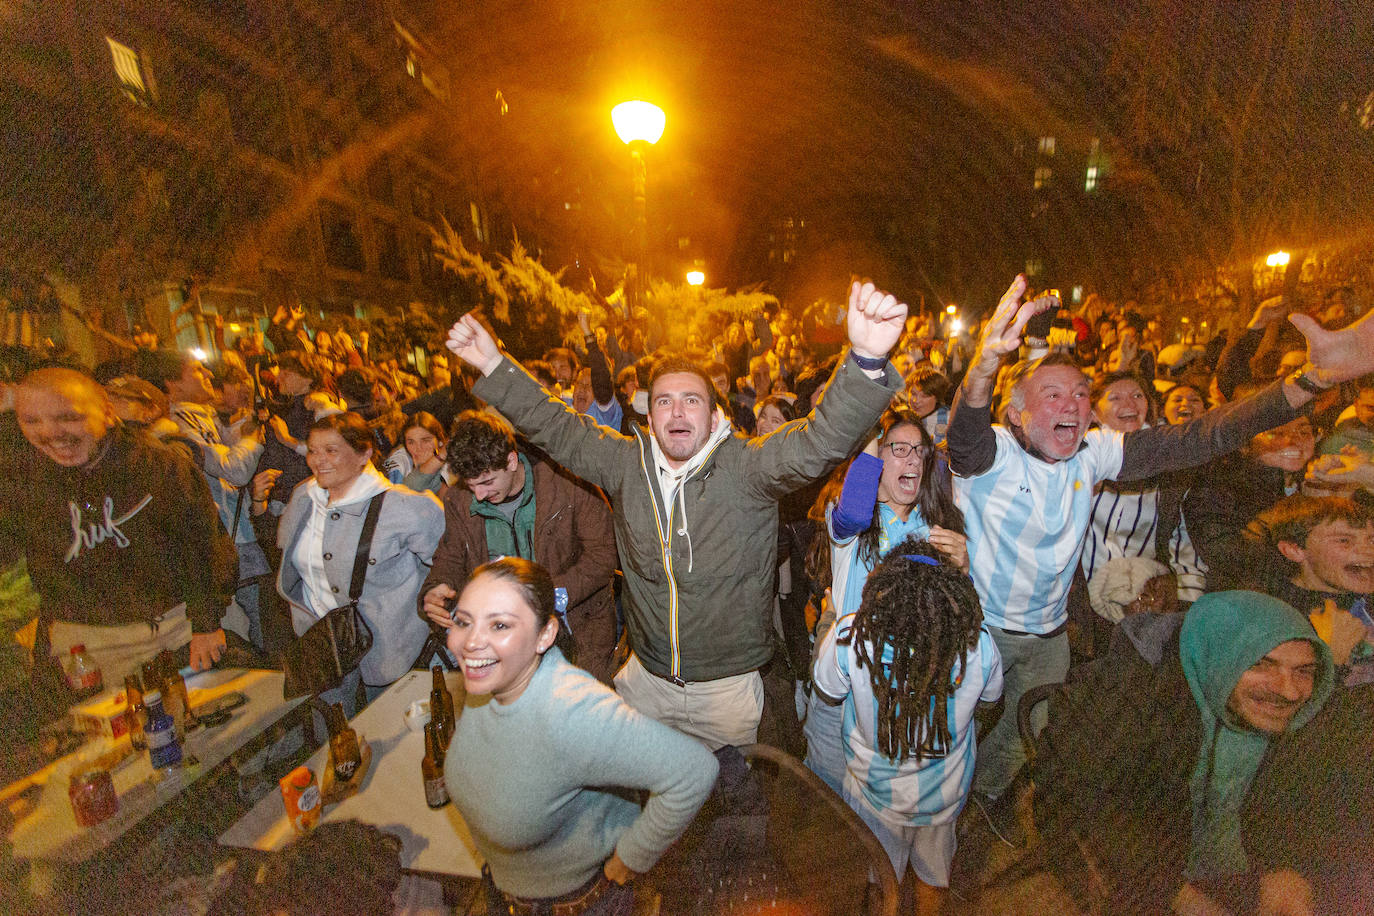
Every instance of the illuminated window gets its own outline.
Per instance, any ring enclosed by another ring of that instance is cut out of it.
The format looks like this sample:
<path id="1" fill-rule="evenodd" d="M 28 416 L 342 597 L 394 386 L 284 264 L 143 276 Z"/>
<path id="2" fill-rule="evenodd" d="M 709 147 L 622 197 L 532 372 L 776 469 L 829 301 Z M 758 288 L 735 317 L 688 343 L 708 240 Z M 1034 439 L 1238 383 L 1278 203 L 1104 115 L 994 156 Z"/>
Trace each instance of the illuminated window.
<path id="1" fill-rule="evenodd" d="M 1049 167 L 1042 166 L 1036 168 L 1034 174 L 1033 185 L 1034 189 L 1040 189 L 1046 186 L 1050 183 L 1052 172 Z"/>
<path id="2" fill-rule="evenodd" d="M 1083 298 L 1083 288 L 1081 285 L 1077 285 L 1072 288 L 1071 297 L 1071 301 L 1075 303 L 1081 302 Z"/>
<path id="3" fill-rule="evenodd" d="M 150 101 L 150 90 L 144 76 L 144 67 L 139 55 L 135 50 L 107 36 L 106 39 L 111 51 L 114 69 L 124 94 L 132 101 L 146 108 Z"/>
<path id="4" fill-rule="evenodd" d="M 1039 275 L 1043 270 L 1043 263 L 1041 259 L 1035 258 L 1026 260 L 1026 273 L 1028 277 L 1033 277 Z"/>
<path id="5" fill-rule="evenodd" d="M 1092 165 L 1087 167 L 1085 181 L 1085 191 L 1090 192 L 1094 191 L 1097 185 L 1098 179 L 1098 166 Z"/>
<path id="6" fill-rule="evenodd" d="M 1056 142 L 1054 136 L 1040 137 L 1038 143 L 1039 153 L 1046 156 L 1052 156 L 1055 154 Z"/>

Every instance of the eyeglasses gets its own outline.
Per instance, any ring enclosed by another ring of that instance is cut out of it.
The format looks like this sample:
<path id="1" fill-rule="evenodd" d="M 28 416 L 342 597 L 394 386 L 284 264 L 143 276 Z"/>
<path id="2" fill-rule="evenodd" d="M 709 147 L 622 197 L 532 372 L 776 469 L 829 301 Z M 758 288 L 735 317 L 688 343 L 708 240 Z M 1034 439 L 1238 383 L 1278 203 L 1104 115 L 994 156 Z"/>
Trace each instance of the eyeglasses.
<path id="1" fill-rule="evenodd" d="M 893 457 L 899 459 L 905 459 L 913 454 L 918 460 L 926 457 L 930 450 L 923 445 L 919 445 L 903 442 L 886 443 L 883 447 L 889 449 Z"/>

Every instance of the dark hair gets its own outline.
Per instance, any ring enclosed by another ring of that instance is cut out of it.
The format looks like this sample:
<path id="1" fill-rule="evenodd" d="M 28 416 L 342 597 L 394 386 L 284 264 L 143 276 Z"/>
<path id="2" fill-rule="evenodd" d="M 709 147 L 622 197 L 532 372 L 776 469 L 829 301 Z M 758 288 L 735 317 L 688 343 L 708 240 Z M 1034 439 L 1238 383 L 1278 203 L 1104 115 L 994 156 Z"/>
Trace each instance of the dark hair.
<path id="1" fill-rule="evenodd" d="M 1374 523 L 1374 509 L 1348 497 L 1330 496 L 1317 497 L 1295 494 L 1281 500 L 1257 516 L 1245 532 L 1250 539 L 1266 541 L 1271 547 L 1286 541 L 1305 548 L 1309 536 L 1318 525 L 1333 521 L 1343 521 L 1355 528 L 1363 528 Z"/>
<path id="2" fill-rule="evenodd" d="M 276 361 L 278 374 L 283 371 L 289 371 L 310 381 L 314 384 L 319 384 L 319 375 L 316 370 L 308 365 L 302 354 L 297 351 L 289 351 L 279 355 Z"/>
<path id="3" fill-rule="evenodd" d="M 458 415 L 452 426 L 448 449 L 448 463 L 451 470 L 457 477 L 464 481 L 479 477 L 488 472 L 504 468 L 507 464 L 510 453 L 517 450 L 514 430 L 505 419 L 485 411 L 468 410 Z"/>
<path id="4" fill-rule="evenodd" d="M 524 363 L 524 368 L 542 385 L 547 388 L 556 387 L 557 381 L 550 363 L 540 360 L 532 360 Z"/>
<path id="5" fill-rule="evenodd" d="M 968 653 L 977 646 L 984 614 L 971 578 L 925 540 L 911 537 L 893 549 L 866 579 L 861 604 L 850 631 L 838 643 L 854 646 L 858 665 L 869 670 L 870 685 L 878 706 L 875 721 L 878 750 L 891 759 L 940 757 L 949 751 L 953 738 L 949 726 L 948 704 L 954 691 L 956 664 L 961 677 L 968 663 Z M 926 557 L 935 563 L 910 558 Z"/>
<path id="6" fill-rule="evenodd" d="M 421 428 L 432 434 L 440 443 L 447 442 L 447 436 L 441 424 L 431 413 L 424 411 L 418 411 L 404 424 L 400 431 L 401 439 L 404 440 L 406 433 L 412 428 Z"/>
<path id="7" fill-rule="evenodd" d="M 524 558 L 508 556 L 482 565 L 474 569 L 468 580 L 469 584 L 485 574 L 515 586 L 526 606 L 535 614 L 538 629 L 542 629 L 550 619 L 555 617 L 555 587 L 549 572 L 540 565 Z M 555 643 L 569 661 L 576 662 L 570 630 L 561 618 Z"/>
<path id="8" fill-rule="evenodd" d="M 191 358 L 187 353 L 172 349 L 138 350 L 130 357 L 131 373 L 151 383 L 166 393 L 168 383 L 180 378 Z"/>
<path id="9" fill-rule="evenodd" d="M 351 411 L 328 415 L 314 420 L 309 427 L 309 432 L 333 430 L 338 433 L 353 451 L 360 454 L 371 449 L 374 463 L 377 456 L 374 437 L 366 421 L 358 414 Z"/>
<path id="10" fill-rule="evenodd" d="M 339 375 L 336 381 L 336 386 L 340 394 L 351 404 L 370 404 L 372 400 L 372 379 L 360 368 L 349 368 Z"/>
<path id="11" fill-rule="evenodd" d="M 563 347 L 555 347 L 548 350 L 544 355 L 544 361 L 551 366 L 554 360 L 561 358 L 567 363 L 575 375 L 581 365 L 576 353 L 570 349 Z"/>
<path id="12" fill-rule="evenodd" d="M 770 406 L 776 408 L 786 423 L 796 419 L 795 407 L 785 395 L 773 394 L 764 398 L 757 403 L 755 409 L 756 416 L 761 416 L 763 409 Z"/>
<path id="13" fill-rule="evenodd" d="M 927 395 L 936 398 L 938 405 L 949 406 L 953 391 L 953 387 L 948 377 L 929 363 L 922 363 L 911 370 L 904 381 L 906 389 L 918 388 Z"/>
<path id="14" fill-rule="evenodd" d="M 1114 372 L 1106 373 L 1094 380 L 1090 390 L 1090 401 L 1095 410 L 1097 401 L 1106 393 L 1107 389 L 1118 382 L 1127 381 L 1135 383 L 1145 397 L 1147 408 L 1146 421 L 1153 423 L 1157 412 L 1157 406 L 1154 394 L 1154 386 L 1150 384 L 1136 372 L 1129 370 L 1119 370 Z"/>
<path id="15" fill-rule="evenodd" d="M 664 357 L 655 363 L 651 372 L 648 385 L 649 399 L 652 404 L 654 387 L 660 378 L 668 374 L 686 373 L 694 375 L 702 381 L 710 401 L 712 412 L 717 406 L 719 397 L 711 380 L 702 366 L 684 356 L 675 354 Z"/>

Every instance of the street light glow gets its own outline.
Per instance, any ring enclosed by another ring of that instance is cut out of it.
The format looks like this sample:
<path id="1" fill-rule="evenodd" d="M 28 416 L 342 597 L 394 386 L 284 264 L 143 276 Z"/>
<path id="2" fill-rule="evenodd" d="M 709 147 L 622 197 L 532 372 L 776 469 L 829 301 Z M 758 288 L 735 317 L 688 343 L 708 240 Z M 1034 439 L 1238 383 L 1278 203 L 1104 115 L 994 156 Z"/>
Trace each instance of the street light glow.
<path id="1" fill-rule="evenodd" d="M 191 354 L 196 360 L 203 361 L 207 358 L 207 354 L 205 350 L 199 347 L 191 348 Z"/>
<path id="2" fill-rule="evenodd" d="M 629 144 L 642 141 L 651 145 L 657 143 L 665 130 L 666 116 L 663 110 L 650 102 L 639 100 L 621 102 L 613 108 L 611 114 L 614 127 L 622 142 Z"/>
<path id="3" fill-rule="evenodd" d="M 695 287 L 703 286 L 705 279 L 704 271 L 696 270 L 688 271 L 685 278 L 688 285 Z"/>
<path id="4" fill-rule="evenodd" d="M 1285 251 L 1278 251 L 1269 255 L 1266 259 L 1267 266 L 1272 267 L 1280 267 L 1285 266 L 1289 263 L 1290 255 Z"/>
<path id="5" fill-rule="evenodd" d="M 946 313 L 953 316 L 956 312 L 956 307 L 954 304 L 950 304 L 945 309 Z"/>
<path id="6" fill-rule="evenodd" d="M 952 335 L 956 335 L 962 332 L 963 328 L 963 322 L 957 319 L 955 319 L 950 322 L 950 332 Z"/>

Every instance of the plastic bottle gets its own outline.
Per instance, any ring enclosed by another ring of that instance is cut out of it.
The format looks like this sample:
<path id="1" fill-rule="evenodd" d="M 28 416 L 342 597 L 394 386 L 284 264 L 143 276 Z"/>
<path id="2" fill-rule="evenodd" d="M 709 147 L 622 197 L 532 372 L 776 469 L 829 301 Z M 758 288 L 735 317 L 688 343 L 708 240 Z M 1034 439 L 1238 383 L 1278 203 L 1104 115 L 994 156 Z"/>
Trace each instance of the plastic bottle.
<path id="1" fill-rule="evenodd" d="M 147 709 L 147 722 L 145 726 L 145 732 L 151 765 L 156 772 L 179 766 L 182 759 L 182 748 L 176 737 L 175 723 L 170 715 L 164 710 L 161 691 L 153 690 L 144 695 L 144 702 Z"/>
<path id="2" fill-rule="evenodd" d="M 314 773 L 306 766 L 300 766 L 281 779 L 280 786 L 287 817 L 297 833 L 306 833 L 318 823 L 321 812 L 321 796 Z"/>
<path id="3" fill-rule="evenodd" d="M 103 677 L 100 669 L 88 655 L 84 644 L 77 644 L 70 647 L 70 658 L 66 674 L 68 685 L 79 702 L 97 695 L 103 690 Z"/>

